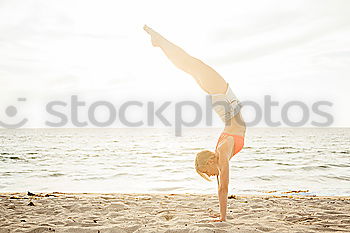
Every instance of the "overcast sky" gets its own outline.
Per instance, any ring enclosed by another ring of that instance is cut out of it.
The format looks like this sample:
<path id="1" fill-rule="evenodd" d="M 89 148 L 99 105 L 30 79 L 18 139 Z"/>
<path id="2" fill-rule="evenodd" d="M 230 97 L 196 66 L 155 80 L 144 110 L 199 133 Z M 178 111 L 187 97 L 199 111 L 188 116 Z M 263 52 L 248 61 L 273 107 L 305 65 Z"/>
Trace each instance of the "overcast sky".
<path id="1" fill-rule="evenodd" d="M 142 29 L 143 25 L 147 24 L 175 43 L 182 47 L 192 55 L 201 59 L 219 72 L 230 84 L 237 96 L 242 100 L 256 101 L 261 105 L 265 95 L 269 95 L 282 106 L 289 101 L 298 100 L 305 102 L 310 108 L 314 102 L 323 100 L 332 102 L 333 106 L 322 109 L 334 116 L 334 126 L 350 127 L 349 109 L 350 63 L 350 1 L 331 0 L 297 1 L 266 1 L 262 0 L 246 1 L 160 1 L 94 1 L 0 0 L 0 121 L 16 124 L 23 117 L 30 119 L 26 127 L 43 127 L 43 123 L 47 116 L 43 112 L 48 101 L 57 100 L 68 101 L 70 96 L 75 94 L 89 103 L 98 100 L 108 100 L 118 105 L 126 100 L 155 101 L 159 104 L 167 100 L 191 100 L 204 102 L 205 93 L 201 91 L 191 77 L 173 67 L 160 50 L 151 46 L 149 38 Z M 10 119 L 4 112 L 9 105 L 17 106 L 18 114 Z M 281 107 L 275 107 L 273 114 L 274 120 L 280 120 Z M 245 110 L 245 117 L 249 120 L 253 111 Z M 27 102 L 17 102 L 18 96 L 27 98 Z M 318 117 L 311 114 L 310 121 Z M 295 113 L 301 112 L 296 108 Z"/>

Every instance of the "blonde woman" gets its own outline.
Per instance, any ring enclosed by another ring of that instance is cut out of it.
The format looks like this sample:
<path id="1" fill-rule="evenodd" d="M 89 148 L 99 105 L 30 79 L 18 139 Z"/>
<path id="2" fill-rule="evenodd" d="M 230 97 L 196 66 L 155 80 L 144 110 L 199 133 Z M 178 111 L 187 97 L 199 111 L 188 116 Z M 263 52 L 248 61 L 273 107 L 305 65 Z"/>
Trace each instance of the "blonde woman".
<path id="1" fill-rule="evenodd" d="M 212 221 L 226 221 L 227 217 L 227 200 L 229 180 L 229 160 L 243 148 L 245 132 L 246 128 L 240 113 L 240 104 L 227 82 L 213 69 L 198 59 L 191 56 L 182 49 L 169 41 L 145 24 L 144 29 L 151 37 L 151 41 L 153 46 L 161 48 L 170 61 L 178 68 L 191 75 L 202 89 L 210 95 L 212 99 L 212 104 L 215 111 L 225 123 L 225 127 L 219 138 L 214 152 L 206 150 L 197 154 L 195 161 L 195 168 L 199 175 L 210 182 L 210 176 L 216 176 L 218 181 L 218 196 L 220 208 L 220 215 L 215 216 L 220 218 Z"/>

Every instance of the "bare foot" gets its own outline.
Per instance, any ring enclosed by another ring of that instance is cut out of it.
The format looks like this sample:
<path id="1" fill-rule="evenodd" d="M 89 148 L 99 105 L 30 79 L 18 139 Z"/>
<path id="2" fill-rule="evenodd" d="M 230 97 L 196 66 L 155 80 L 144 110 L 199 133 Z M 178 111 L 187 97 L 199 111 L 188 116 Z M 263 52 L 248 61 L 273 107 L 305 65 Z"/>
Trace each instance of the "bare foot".
<path id="1" fill-rule="evenodd" d="M 162 36 L 151 28 L 146 25 L 144 25 L 143 29 L 151 36 L 151 40 L 152 44 L 154 47 L 158 47 L 161 40 L 164 39 Z"/>

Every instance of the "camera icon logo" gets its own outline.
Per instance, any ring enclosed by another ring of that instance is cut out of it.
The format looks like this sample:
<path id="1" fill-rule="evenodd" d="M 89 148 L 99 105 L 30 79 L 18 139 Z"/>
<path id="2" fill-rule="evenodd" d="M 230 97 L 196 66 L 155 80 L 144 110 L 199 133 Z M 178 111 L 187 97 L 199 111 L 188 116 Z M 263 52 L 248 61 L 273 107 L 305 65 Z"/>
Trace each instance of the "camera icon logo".
<path id="1" fill-rule="evenodd" d="M 27 123 L 28 119 L 26 118 L 23 119 L 17 123 L 13 124 L 9 124 L 2 121 L 0 121 L 0 126 L 4 128 L 10 129 L 14 129 L 22 127 Z M 15 106 L 11 105 L 5 109 L 5 113 L 7 117 L 12 118 L 16 116 L 18 112 L 17 108 Z M 27 98 L 18 98 L 17 100 L 22 102 L 27 100 L 25 99 Z"/>

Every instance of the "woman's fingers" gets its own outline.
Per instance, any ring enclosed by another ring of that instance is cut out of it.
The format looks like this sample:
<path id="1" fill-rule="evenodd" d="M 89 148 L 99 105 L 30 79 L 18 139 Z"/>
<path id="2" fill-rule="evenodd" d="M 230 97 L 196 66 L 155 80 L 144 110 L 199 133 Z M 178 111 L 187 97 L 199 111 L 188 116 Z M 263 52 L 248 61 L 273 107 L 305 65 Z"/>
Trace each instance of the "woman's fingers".
<path id="1" fill-rule="evenodd" d="M 223 222 L 223 220 L 219 219 L 216 219 L 212 220 L 208 220 L 208 222 Z"/>
<path id="2" fill-rule="evenodd" d="M 220 214 L 218 213 L 213 213 L 215 214 L 210 214 L 209 217 L 215 218 L 220 217 Z"/>

